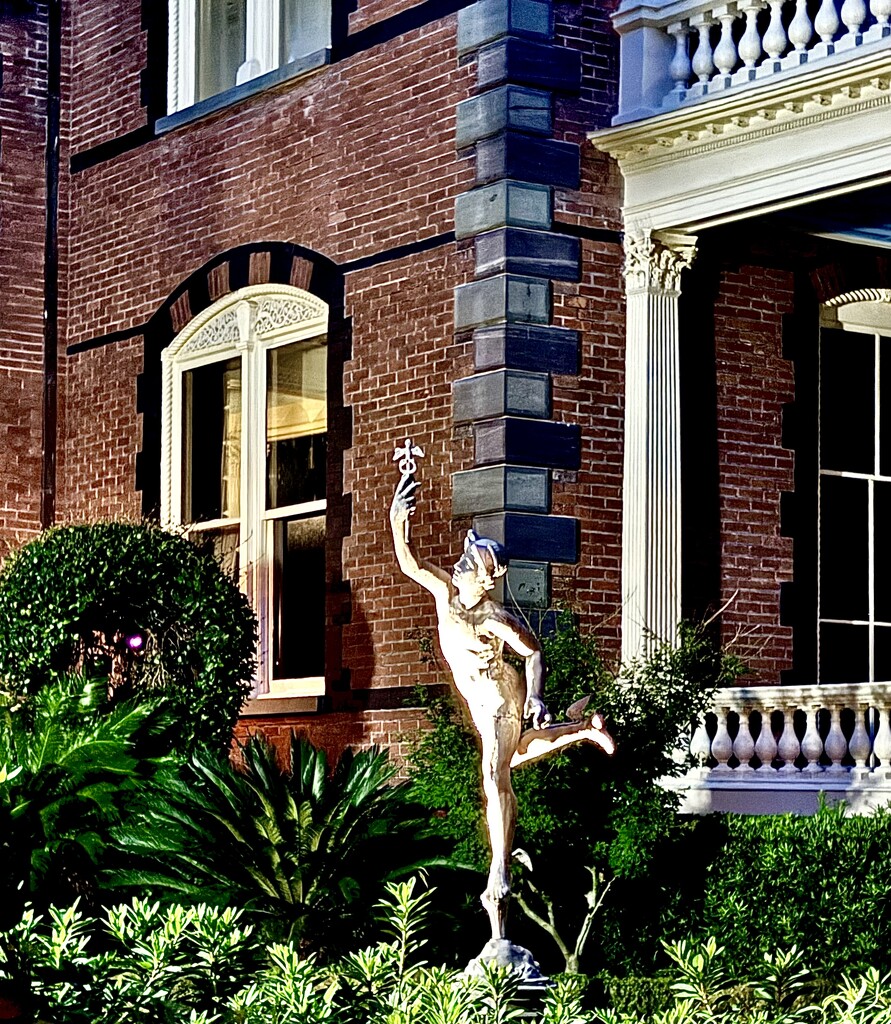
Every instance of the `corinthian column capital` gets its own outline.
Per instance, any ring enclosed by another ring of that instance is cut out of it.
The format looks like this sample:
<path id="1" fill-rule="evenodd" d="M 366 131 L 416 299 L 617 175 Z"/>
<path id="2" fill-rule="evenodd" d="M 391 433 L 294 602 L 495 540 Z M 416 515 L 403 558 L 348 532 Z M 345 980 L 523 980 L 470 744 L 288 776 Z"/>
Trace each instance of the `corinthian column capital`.
<path id="1" fill-rule="evenodd" d="M 691 265 L 695 257 L 696 247 L 696 237 L 675 233 L 662 233 L 652 234 L 647 229 L 632 229 L 626 232 L 624 243 L 625 253 L 624 273 L 626 280 L 626 289 L 629 294 L 637 292 L 652 292 L 666 294 L 680 294 L 680 272 Z"/>

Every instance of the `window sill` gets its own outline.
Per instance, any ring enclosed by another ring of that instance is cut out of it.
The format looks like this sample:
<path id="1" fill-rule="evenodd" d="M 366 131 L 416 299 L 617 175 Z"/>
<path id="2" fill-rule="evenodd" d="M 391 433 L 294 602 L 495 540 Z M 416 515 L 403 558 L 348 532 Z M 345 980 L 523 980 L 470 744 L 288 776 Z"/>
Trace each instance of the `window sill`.
<path id="1" fill-rule="evenodd" d="M 314 71 L 329 64 L 331 56 L 331 48 L 325 48 L 277 68 L 258 77 L 160 118 L 155 123 L 155 134 L 161 135 L 233 105 L 243 100 Z"/>
<path id="2" fill-rule="evenodd" d="M 263 717 L 273 715 L 296 714 L 312 714 L 321 711 L 322 696 L 297 696 L 264 695 L 249 700 L 244 704 L 240 712 L 240 718 Z"/>

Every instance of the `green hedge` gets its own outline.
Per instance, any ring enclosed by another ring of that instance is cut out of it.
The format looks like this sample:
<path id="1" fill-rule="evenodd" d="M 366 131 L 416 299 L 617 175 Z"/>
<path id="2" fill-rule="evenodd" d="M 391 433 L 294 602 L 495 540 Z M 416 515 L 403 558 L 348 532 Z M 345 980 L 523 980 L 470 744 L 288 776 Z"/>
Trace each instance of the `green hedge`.
<path id="1" fill-rule="evenodd" d="M 867 816 L 846 816 L 843 807 L 823 807 L 814 815 L 723 816 L 702 822 L 696 830 L 703 842 L 712 844 L 699 894 L 677 908 L 674 918 L 665 922 L 666 937 L 689 935 L 700 941 L 709 935 L 717 936 L 731 961 L 742 971 L 753 969 L 771 949 L 798 947 L 812 967 L 835 979 L 847 971 L 874 968 L 891 971 L 891 813 L 883 809 Z"/>
<path id="2" fill-rule="evenodd" d="M 249 690 L 254 668 L 256 622 L 247 600 L 210 554 L 201 551 L 184 537 L 148 524 L 100 523 L 52 528 L 14 553 L 0 569 L 0 680 L 7 689 L 27 695 L 42 687 L 53 676 L 73 669 L 109 676 L 116 697 L 163 691 L 181 731 L 176 743 L 186 749 L 206 741 L 219 748 L 227 747 L 238 712 Z"/>

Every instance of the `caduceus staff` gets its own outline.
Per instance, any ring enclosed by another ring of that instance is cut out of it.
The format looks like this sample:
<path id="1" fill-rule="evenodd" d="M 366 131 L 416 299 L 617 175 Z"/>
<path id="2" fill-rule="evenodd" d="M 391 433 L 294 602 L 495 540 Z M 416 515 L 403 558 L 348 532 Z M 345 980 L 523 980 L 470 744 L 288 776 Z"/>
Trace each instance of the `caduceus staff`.
<path id="1" fill-rule="evenodd" d="M 398 461 L 398 468 L 401 474 L 400 489 L 408 478 L 413 478 L 418 469 L 416 459 L 425 457 L 423 449 L 412 442 L 410 438 L 406 438 L 404 445 L 395 447 L 393 461 Z M 410 538 L 410 532 L 409 523 L 407 518 L 404 525 L 404 533 L 406 544 Z M 414 514 L 414 507 L 412 507 L 408 515 Z"/>

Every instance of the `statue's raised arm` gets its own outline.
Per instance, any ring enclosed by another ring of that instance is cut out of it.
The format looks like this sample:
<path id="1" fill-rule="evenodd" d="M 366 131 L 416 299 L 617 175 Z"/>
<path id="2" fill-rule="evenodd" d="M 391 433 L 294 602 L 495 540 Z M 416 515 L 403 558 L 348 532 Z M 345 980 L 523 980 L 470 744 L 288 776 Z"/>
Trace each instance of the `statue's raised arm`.
<path id="1" fill-rule="evenodd" d="M 405 575 L 432 593 L 435 597 L 447 600 L 449 595 L 449 577 L 447 573 L 423 559 L 418 557 L 411 539 L 411 517 L 414 513 L 416 506 L 415 494 L 419 484 L 412 475 L 404 475 L 396 489 L 390 508 L 390 522 L 396 556 L 400 568 Z"/>
<path id="2" fill-rule="evenodd" d="M 524 952 L 508 943 L 505 932 L 510 885 L 510 858 L 516 819 L 516 801 L 511 783 L 511 769 L 548 756 L 568 744 L 591 742 L 610 754 L 615 746 L 599 714 L 584 715 L 581 703 L 573 706 L 569 722 L 554 724 L 543 700 L 543 665 L 540 645 L 533 632 L 490 596 L 497 580 L 507 572 L 507 558 L 500 543 L 468 531 L 461 556 L 450 575 L 417 556 L 411 537 L 410 520 L 416 509 L 417 482 L 414 476 L 416 465 L 408 453 L 422 453 L 407 439 L 404 449 L 397 449 L 402 475 L 390 507 L 390 523 L 397 560 L 402 573 L 434 594 L 440 649 L 481 741 L 482 777 L 487 832 L 492 856 L 487 885 L 481 898 L 491 921 L 492 940 L 481 956 L 518 966 Z M 504 658 L 505 644 L 524 661 L 523 678 Z M 531 728 L 523 729 L 524 718 L 531 719 Z"/>

